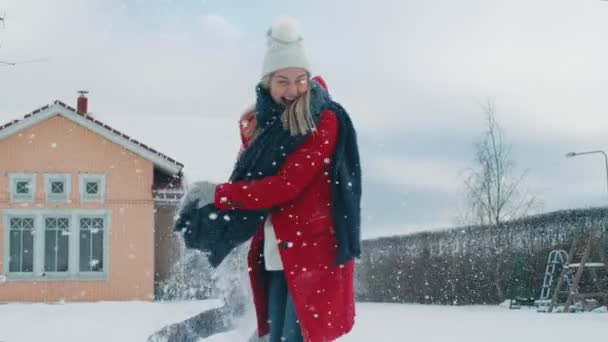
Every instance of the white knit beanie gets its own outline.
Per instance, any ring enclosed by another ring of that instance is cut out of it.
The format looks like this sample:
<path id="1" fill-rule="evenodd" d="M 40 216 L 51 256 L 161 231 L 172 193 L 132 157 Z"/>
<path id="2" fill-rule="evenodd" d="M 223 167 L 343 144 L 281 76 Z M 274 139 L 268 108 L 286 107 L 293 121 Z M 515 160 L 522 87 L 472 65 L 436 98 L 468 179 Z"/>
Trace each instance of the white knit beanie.
<path id="1" fill-rule="evenodd" d="M 279 17 L 267 32 L 267 50 L 264 57 L 262 75 L 264 76 L 277 70 L 290 67 L 297 67 L 309 70 L 310 66 L 302 43 L 303 39 L 299 31 L 298 23 L 295 19 L 288 17 Z"/>

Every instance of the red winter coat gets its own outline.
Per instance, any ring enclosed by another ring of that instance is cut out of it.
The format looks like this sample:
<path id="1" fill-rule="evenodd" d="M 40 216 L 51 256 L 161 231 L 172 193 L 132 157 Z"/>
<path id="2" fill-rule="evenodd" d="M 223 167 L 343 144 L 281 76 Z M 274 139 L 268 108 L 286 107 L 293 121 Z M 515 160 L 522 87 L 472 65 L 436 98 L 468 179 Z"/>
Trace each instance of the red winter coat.
<path id="1" fill-rule="evenodd" d="M 215 204 L 218 209 L 224 210 L 233 209 L 231 203 L 238 203 L 240 209 L 278 208 L 271 216 L 288 286 L 305 342 L 321 342 L 334 340 L 352 329 L 355 315 L 353 279 L 354 265 L 352 261 L 336 267 L 336 240 L 333 234 L 331 200 L 330 159 L 336 142 L 338 125 L 336 115 L 330 110 L 323 112 L 317 125 L 317 132 L 312 134 L 293 152 L 289 155 L 276 175 L 253 181 L 242 181 L 218 185 L 215 196 Z M 268 295 L 267 280 L 263 257 L 264 229 L 259 229 L 252 239 L 248 259 L 251 283 L 257 317 L 259 337 L 269 333 L 268 314 Z M 254 114 L 245 114 L 240 121 L 251 122 Z M 242 147 L 246 148 L 248 141 L 244 138 Z M 325 86 L 321 79 L 320 84 Z"/>

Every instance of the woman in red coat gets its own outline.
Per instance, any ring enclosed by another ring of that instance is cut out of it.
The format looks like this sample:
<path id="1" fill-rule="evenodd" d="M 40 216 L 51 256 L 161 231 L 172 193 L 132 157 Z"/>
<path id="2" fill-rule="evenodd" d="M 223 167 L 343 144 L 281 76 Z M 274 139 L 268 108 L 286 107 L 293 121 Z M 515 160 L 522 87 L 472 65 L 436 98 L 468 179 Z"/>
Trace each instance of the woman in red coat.
<path id="1" fill-rule="evenodd" d="M 353 281 L 354 259 L 360 255 L 360 214 L 361 178 L 356 135 L 347 112 L 329 97 L 325 84 L 320 78 L 311 79 L 301 37 L 291 20 L 281 19 L 267 32 L 268 48 L 264 57 L 262 81 L 257 88 L 257 101 L 254 109 L 240 119 L 243 146 L 230 182 L 217 185 L 213 204 L 192 215 L 182 212 L 182 219 L 185 223 L 187 244 L 208 252 L 211 265 L 219 264 L 232 247 L 250 237 L 244 231 L 253 229 L 248 262 L 258 325 L 258 336 L 270 335 L 270 341 L 298 341 L 317 342 L 332 341 L 353 328 L 355 312 Z M 202 228 L 193 228 L 193 222 L 201 222 Z"/>
<path id="2" fill-rule="evenodd" d="M 253 180 L 234 181 L 216 186 L 215 206 L 222 210 L 238 209 L 243 210 L 273 209 L 264 221 L 264 228 L 257 230 L 252 240 L 248 261 L 260 336 L 270 333 L 270 341 L 308 341 L 315 342 L 330 341 L 350 331 L 353 326 L 355 313 L 353 282 L 354 260 L 337 263 L 338 259 L 332 207 L 332 184 L 340 181 L 332 179 L 336 146 L 340 125 L 338 117 L 330 107 L 316 111 L 324 101 L 328 101 L 324 83 L 321 79 L 310 80 L 309 68 L 300 36 L 292 22 L 281 18 L 268 32 L 268 47 L 264 60 L 262 81 L 258 90 L 258 100 L 254 111 L 243 116 L 240 121 L 244 149 L 248 147 L 272 120 L 279 119 L 284 129 L 292 136 L 304 136 L 303 141 L 290 153 L 286 155 L 277 173 Z M 349 181 L 343 188 L 354 187 Z"/>

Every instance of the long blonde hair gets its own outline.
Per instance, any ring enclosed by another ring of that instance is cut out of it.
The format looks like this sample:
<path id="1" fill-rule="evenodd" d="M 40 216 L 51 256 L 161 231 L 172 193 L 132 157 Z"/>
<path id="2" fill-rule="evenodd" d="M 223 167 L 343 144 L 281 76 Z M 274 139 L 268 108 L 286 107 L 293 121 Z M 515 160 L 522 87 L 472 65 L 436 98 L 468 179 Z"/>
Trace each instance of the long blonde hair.
<path id="1" fill-rule="evenodd" d="M 309 76 L 307 92 L 297 98 L 286 107 L 281 116 L 281 121 L 285 130 L 289 130 L 292 136 L 300 135 L 304 135 L 315 130 L 315 124 L 312 118 L 310 107 L 311 95 L 311 81 Z M 257 125 L 255 120 L 251 120 L 247 128 L 244 133 L 247 138 L 255 137 L 258 132 Z M 261 82 L 261 86 L 270 91 L 270 85 L 272 74 L 268 74 L 263 77 Z"/>

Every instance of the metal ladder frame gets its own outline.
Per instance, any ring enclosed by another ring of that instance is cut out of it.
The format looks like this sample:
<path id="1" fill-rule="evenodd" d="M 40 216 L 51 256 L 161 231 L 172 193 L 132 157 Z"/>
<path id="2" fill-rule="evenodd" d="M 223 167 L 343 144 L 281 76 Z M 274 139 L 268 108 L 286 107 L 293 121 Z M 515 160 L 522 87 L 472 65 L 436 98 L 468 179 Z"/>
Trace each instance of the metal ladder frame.
<path id="1" fill-rule="evenodd" d="M 585 268 L 592 269 L 588 260 L 591 255 L 592 250 L 597 249 L 602 262 L 599 266 L 605 268 L 608 273 L 608 259 L 605 252 L 599 248 L 598 242 L 603 240 L 606 235 L 606 230 L 598 234 L 591 232 L 586 236 L 586 241 L 580 263 L 574 264 L 572 262 L 575 252 L 577 244 L 581 237 L 574 239 L 572 246 L 568 255 L 568 265 L 562 269 L 557 285 L 547 312 L 551 313 L 556 306 L 561 287 L 565 278 L 569 286 L 568 296 L 564 308 L 563 312 L 569 312 L 570 307 L 578 301 L 593 297 L 602 297 L 608 300 L 608 288 L 605 292 L 598 288 L 598 292 L 592 293 L 579 293 L 579 285 L 583 272 Z M 573 280 L 572 273 L 576 268 L 576 273 Z"/>
<path id="2" fill-rule="evenodd" d="M 556 267 L 561 264 L 562 268 L 568 266 L 568 253 L 564 250 L 552 250 L 549 254 L 547 261 L 541 292 L 539 299 L 539 301 L 546 301 L 550 299 Z"/>

